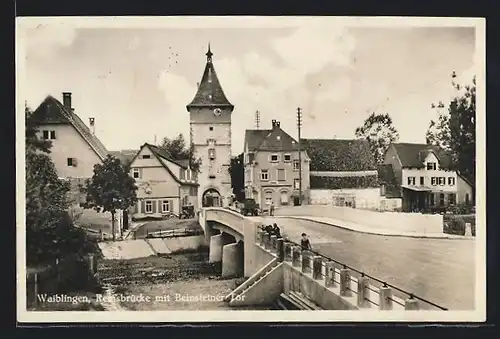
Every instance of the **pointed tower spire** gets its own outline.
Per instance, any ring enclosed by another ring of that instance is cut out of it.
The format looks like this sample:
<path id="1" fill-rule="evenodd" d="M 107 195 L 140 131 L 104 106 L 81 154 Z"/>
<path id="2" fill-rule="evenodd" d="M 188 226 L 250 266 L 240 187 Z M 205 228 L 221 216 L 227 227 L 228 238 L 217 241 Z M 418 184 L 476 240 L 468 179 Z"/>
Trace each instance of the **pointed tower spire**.
<path id="1" fill-rule="evenodd" d="M 194 107 L 216 107 L 220 108 L 227 107 L 232 111 L 234 107 L 228 100 L 225 95 L 216 73 L 212 59 L 213 54 L 209 42 L 208 46 L 208 50 L 206 54 L 207 60 L 202 78 L 197 87 L 197 91 L 191 103 L 186 106 L 188 111 Z"/>
<path id="2" fill-rule="evenodd" d="M 207 62 L 211 63 L 212 62 L 212 58 L 213 54 L 211 51 L 210 45 L 210 41 L 208 44 L 208 50 L 206 54 L 207 58 Z"/>

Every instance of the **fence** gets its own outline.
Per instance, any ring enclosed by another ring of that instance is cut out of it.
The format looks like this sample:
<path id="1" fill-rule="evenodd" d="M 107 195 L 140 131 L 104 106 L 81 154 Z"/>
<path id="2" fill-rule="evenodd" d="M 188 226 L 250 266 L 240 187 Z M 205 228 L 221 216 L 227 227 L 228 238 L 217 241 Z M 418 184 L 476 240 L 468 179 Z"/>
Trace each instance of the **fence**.
<path id="1" fill-rule="evenodd" d="M 396 305 L 405 310 L 436 309 L 445 311 L 449 309 L 439 305 L 363 272 L 343 263 L 312 250 L 304 248 L 299 244 L 287 239 L 280 238 L 268 232 L 261 226 L 257 234 L 257 241 L 265 248 L 277 254 L 280 261 L 291 262 L 292 266 L 301 268 L 303 273 L 312 273 L 313 279 L 318 280 L 324 279 L 326 288 L 340 286 L 340 296 L 347 297 L 357 296 L 357 307 L 362 308 L 377 307 L 381 310 L 392 310 Z M 398 293 L 400 297 L 394 294 Z"/>
<path id="2" fill-rule="evenodd" d="M 191 236 L 200 235 L 204 234 L 202 229 L 194 229 L 187 228 L 183 229 L 163 230 L 159 230 L 152 232 L 148 231 L 146 235 L 146 238 L 165 238 L 184 237 Z"/>
<path id="3" fill-rule="evenodd" d="M 103 230 L 96 230 L 80 226 L 75 225 L 75 227 L 79 228 L 87 233 L 87 235 L 91 236 L 91 237 L 96 239 L 99 243 L 101 241 L 112 240 L 112 235 L 102 231 Z"/>
<path id="4" fill-rule="evenodd" d="M 40 301 L 39 296 L 44 294 L 49 295 L 57 293 L 71 292 L 70 289 L 88 288 L 90 283 L 94 282 L 93 280 L 97 271 L 97 256 L 91 254 L 84 257 L 81 261 L 74 258 L 68 258 L 54 261 L 55 263 L 36 269 L 28 269 L 26 273 L 26 287 L 27 307 L 35 307 Z"/>

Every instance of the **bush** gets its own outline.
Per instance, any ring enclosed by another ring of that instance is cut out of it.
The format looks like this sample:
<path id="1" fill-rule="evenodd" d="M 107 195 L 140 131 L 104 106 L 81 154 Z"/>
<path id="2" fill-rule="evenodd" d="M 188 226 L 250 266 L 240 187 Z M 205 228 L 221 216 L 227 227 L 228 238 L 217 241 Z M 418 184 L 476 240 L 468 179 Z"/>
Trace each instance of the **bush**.
<path id="1" fill-rule="evenodd" d="M 471 223 L 471 230 L 472 236 L 476 236 L 475 216 L 467 215 L 468 216 L 462 215 L 445 215 L 443 217 L 444 225 L 443 229 L 444 233 L 448 234 L 461 235 L 465 235 L 466 223 Z"/>
<path id="2" fill-rule="evenodd" d="M 376 175 L 372 176 L 366 176 L 340 177 L 318 176 L 311 176 L 310 183 L 311 189 L 330 189 L 353 188 L 374 188 L 379 187 L 378 179 Z"/>

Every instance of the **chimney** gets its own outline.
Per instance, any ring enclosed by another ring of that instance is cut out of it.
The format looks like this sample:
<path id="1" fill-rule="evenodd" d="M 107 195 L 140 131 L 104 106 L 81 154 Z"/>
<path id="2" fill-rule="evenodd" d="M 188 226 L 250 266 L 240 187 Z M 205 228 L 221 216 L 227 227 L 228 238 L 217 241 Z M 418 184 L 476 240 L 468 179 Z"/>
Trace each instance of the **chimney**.
<path id="1" fill-rule="evenodd" d="M 71 110 L 72 106 L 72 102 L 71 97 L 72 93 L 70 92 L 63 92 L 63 104 L 66 109 Z"/>
<path id="2" fill-rule="evenodd" d="M 95 134 L 95 119 L 94 117 L 90 117 L 89 119 L 89 123 L 92 134 Z"/>
<path id="3" fill-rule="evenodd" d="M 272 127 L 273 129 L 281 127 L 280 126 L 280 122 L 276 120 L 273 119 L 272 122 Z"/>
<path id="4" fill-rule="evenodd" d="M 274 129 L 276 126 L 276 121 L 274 118 L 272 121 L 272 128 Z"/>

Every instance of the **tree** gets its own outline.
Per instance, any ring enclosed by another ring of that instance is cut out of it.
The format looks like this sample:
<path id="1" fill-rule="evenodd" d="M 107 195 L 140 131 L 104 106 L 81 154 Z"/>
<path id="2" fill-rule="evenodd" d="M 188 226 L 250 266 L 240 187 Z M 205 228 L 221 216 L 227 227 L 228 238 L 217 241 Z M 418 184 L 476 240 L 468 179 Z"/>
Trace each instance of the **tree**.
<path id="1" fill-rule="evenodd" d="M 158 146 L 169 154 L 173 160 L 184 160 L 189 159 L 190 168 L 196 173 L 198 173 L 201 165 L 201 158 L 195 158 L 194 144 L 192 142 L 188 148 L 183 134 L 179 134 L 175 139 L 163 138 L 162 142 Z"/>
<path id="2" fill-rule="evenodd" d="M 84 207 L 88 209 L 92 208 L 99 212 L 110 212 L 112 217 L 112 230 L 113 242 L 115 239 L 115 214 L 118 209 L 124 210 L 135 204 L 137 200 L 135 180 L 130 176 L 125 167 L 121 164 L 120 160 L 110 155 L 109 154 L 102 163 L 95 164 L 93 177 L 86 182 L 86 189 L 87 197 Z"/>
<path id="3" fill-rule="evenodd" d="M 27 264 L 32 265 L 49 262 L 61 258 L 69 256 L 79 256 L 96 250 L 95 244 L 87 240 L 85 233 L 81 230 L 74 227 L 73 222 L 67 211 L 68 203 L 66 195 L 69 189 L 69 183 L 59 179 L 54 164 L 48 154 L 51 146 L 50 142 L 39 139 L 37 135 L 38 125 L 32 118 L 31 112 L 27 107 L 26 112 L 25 136 L 26 142 L 26 248 Z"/>
<path id="4" fill-rule="evenodd" d="M 245 198 L 244 187 L 244 154 L 242 153 L 237 156 L 232 158 L 230 164 L 229 171 L 231 178 L 231 183 L 233 191 L 237 201 L 241 201 Z"/>
<path id="5" fill-rule="evenodd" d="M 399 138 L 399 134 L 393 125 L 391 117 L 387 114 L 380 114 L 372 113 L 364 122 L 363 126 L 356 128 L 355 135 L 358 139 L 366 139 L 368 142 L 373 155 L 377 164 L 382 164 L 383 162 L 385 153 L 391 143 L 396 142 Z"/>
<path id="6" fill-rule="evenodd" d="M 450 101 L 446 113 L 441 113 L 437 122 L 431 120 L 426 136 L 427 144 L 438 145 L 450 152 L 454 169 L 473 183 L 475 183 L 475 166 L 476 162 L 475 145 L 476 147 L 475 132 L 476 100 L 476 80 L 475 75 L 472 80 L 472 84 L 464 85 L 457 84 L 454 80 L 456 76 L 453 72 L 452 79 L 452 85 L 456 91 L 454 98 Z M 441 102 L 436 106 L 440 108 L 446 107 Z M 434 104 L 430 107 L 435 108 Z"/>

